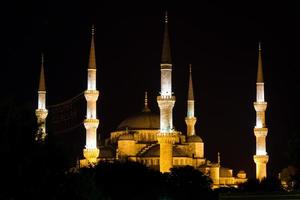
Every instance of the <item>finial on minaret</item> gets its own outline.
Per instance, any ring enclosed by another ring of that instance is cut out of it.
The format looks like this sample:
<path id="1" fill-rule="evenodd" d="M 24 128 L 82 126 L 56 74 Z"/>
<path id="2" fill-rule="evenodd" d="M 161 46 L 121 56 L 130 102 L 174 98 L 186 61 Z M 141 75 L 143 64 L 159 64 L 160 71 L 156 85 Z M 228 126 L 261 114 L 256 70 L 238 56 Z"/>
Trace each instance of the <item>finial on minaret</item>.
<path id="1" fill-rule="evenodd" d="M 96 69 L 96 64 L 95 51 L 94 38 L 95 30 L 94 25 L 93 23 L 91 31 L 92 35 L 91 42 L 90 52 L 89 61 L 88 69 Z"/>
<path id="2" fill-rule="evenodd" d="M 258 60 L 258 64 L 257 79 L 257 83 L 262 83 L 264 82 L 263 77 L 262 61 L 261 54 L 262 49 L 261 48 L 261 42 L 259 42 L 259 53 L 258 57 L 259 56 Z"/>
<path id="3" fill-rule="evenodd" d="M 41 65 L 40 78 L 39 87 L 39 91 L 46 91 L 45 83 L 44 72 L 44 56 L 42 52 L 41 57 Z"/>
<path id="4" fill-rule="evenodd" d="M 190 72 L 189 77 L 189 83 L 188 96 L 188 100 L 194 100 L 193 86 L 192 79 L 192 68 L 191 70 L 192 66 L 193 65 L 189 64 L 189 74 Z"/>
<path id="5" fill-rule="evenodd" d="M 150 112 L 151 111 L 148 106 L 148 96 L 147 98 L 148 94 L 147 96 L 147 90 L 145 93 L 144 106 L 143 112 Z"/>
<path id="6" fill-rule="evenodd" d="M 168 21 L 168 13 L 169 12 L 165 11 L 165 22 L 167 25 Z"/>
<path id="7" fill-rule="evenodd" d="M 220 153 L 221 152 L 218 152 L 218 162 L 219 166 L 221 162 Z"/>
<path id="8" fill-rule="evenodd" d="M 41 63 L 43 66 L 44 62 L 44 55 L 45 54 L 41 53 Z"/>
<path id="9" fill-rule="evenodd" d="M 94 24 L 92 24 L 92 29 L 91 30 L 92 36 L 94 36 L 95 30 Z"/>

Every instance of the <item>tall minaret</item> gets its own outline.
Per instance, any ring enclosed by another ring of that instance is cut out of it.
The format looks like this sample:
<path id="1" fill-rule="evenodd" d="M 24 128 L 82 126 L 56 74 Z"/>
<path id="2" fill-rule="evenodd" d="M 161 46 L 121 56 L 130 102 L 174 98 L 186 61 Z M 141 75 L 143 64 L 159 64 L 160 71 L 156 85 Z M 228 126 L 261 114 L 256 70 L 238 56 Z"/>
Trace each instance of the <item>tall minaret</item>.
<path id="1" fill-rule="evenodd" d="M 48 114 L 48 110 L 46 108 L 46 89 L 45 85 L 44 68 L 44 58 L 42 53 L 41 60 L 41 66 L 40 77 L 38 93 L 38 107 L 35 112 L 37 119 L 38 126 L 38 130 L 36 134 L 35 135 L 35 140 L 38 142 L 45 142 L 46 136 L 47 138 L 46 127 L 46 118 Z"/>
<path id="2" fill-rule="evenodd" d="M 172 156 L 173 149 L 173 145 L 175 142 L 175 137 L 173 127 L 173 120 L 172 115 L 175 102 L 175 96 L 172 95 L 172 69 L 170 47 L 169 41 L 168 26 L 168 16 L 166 11 L 165 18 L 165 26 L 163 44 L 162 54 L 161 61 L 161 90 L 160 94 L 157 98 L 158 105 L 160 109 L 160 132 L 157 136 L 158 141 L 160 145 L 160 172 L 169 172 L 173 165 L 173 154 Z"/>
<path id="3" fill-rule="evenodd" d="M 87 110 L 86 119 L 84 120 L 84 124 L 86 131 L 86 143 L 84 151 L 83 149 L 83 154 L 86 160 L 85 164 L 84 163 L 81 165 L 93 165 L 97 163 L 99 154 L 99 150 L 97 146 L 97 129 L 99 124 L 99 120 L 97 118 L 97 112 L 96 103 L 99 95 L 99 91 L 96 88 L 96 61 L 95 57 L 94 34 L 94 27 L 93 25 L 92 30 L 91 46 L 90 50 L 89 63 L 87 71 L 88 72 L 87 89 L 84 93 L 87 103 Z"/>
<path id="4" fill-rule="evenodd" d="M 189 86 L 188 93 L 187 110 L 187 116 L 185 119 L 185 120 L 187 127 L 187 136 L 191 136 L 195 135 L 195 124 L 197 120 L 195 116 L 194 115 L 194 96 L 193 89 L 192 76 L 191 63 L 189 66 Z"/>
<path id="5" fill-rule="evenodd" d="M 261 180 L 266 177 L 267 177 L 267 171 L 266 166 L 269 158 L 266 151 L 266 138 L 268 131 L 266 127 L 265 120 L 265 113 L 267 106 L 267 102 L 265 102 L 264 95 L 264 87 L 263 74 L 262 65 L 261 50 L 261 46 L 259 43 L 258 69 L 257 74 L 256 90 L 257 94 L 256 95 L 256 102 L 254 102 L 254 106 L 256 113 L 256 124 L 254 129 L 254 133 L 256 137 L 256 155 L 254 155 L 254 161 L 256 165 L 256 178 L 260 180 Z"/>

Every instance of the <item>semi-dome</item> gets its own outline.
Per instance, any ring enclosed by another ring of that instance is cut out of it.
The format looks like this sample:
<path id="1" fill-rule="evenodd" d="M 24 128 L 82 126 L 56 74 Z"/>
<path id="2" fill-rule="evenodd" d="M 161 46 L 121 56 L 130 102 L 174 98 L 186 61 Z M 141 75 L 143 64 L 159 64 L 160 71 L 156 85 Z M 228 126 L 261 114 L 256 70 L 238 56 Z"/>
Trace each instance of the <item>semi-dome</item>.
<path id="1" fill-rule="evenodd" d="M 202 143 L 203 142 L 201 138 L 202 137 L 200 137 L 196 135 L 191 135 L 193 136 L 188 136 L 187 138 L 187 142 L 191 143 L 196 142 L 201 142 Z"/>
<path id="2" fill-rule="evenodd" d="M 130 117 L 124 120 L 119 124 L 118 129 L 119 130 L 125 130 L 127 127 L 129 130 L 148 129 L 159 129 L 160 127 L 160 118 L 158 114 L 155 114 L 149 111 L 146 112 L 144 111 L 140 113 Z"/>

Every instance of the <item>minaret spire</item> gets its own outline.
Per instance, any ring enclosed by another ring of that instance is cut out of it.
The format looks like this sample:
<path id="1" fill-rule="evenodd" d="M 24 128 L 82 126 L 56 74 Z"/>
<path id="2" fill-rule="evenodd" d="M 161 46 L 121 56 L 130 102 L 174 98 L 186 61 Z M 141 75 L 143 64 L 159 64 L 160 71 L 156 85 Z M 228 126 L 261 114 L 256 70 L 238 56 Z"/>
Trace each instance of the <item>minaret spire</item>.
<path id="1" fill-rule="evenodd" d="M 261 44 L 259 41 L 259 50 L 258 59 L 258 63 L 257 78 L 257 83 L 262 83 L 264 82 L 263 77 L 262 61 L 261 54 L 262 50 L 261 48 Z"/>
<path id="2" fill-rule="evenodd" d="M 164 64 L 171 64 L 171 58 L 170 45 L 168 29 L 168 14 L 166 10 L 165 14 L 165 18 L 164 22 L 165 22 L 164 32 L 163 45 L 162 52 L 161 63 Z"/>
<path id="3" fill-rule="evenodd" d="M 87 102 L 87 110 L 86 119 L 84 120 L 84 124 L 86 131 L 86 144 L 83 150 L 83 154 L 85 159 L 81 160 L 80 163 L 81 167 L 85 167 L 96 164 L 98 162 L 99 150 L 97 144 L 97 129 L 99 124 L 99 120 L 97 118 L 97 103 L 99 92 L 96 88 L 96 61 L 95 56 L 94 33 L 94 26 L 93 24 L 91 34 L 91 46 L 90 51 L 89 62 L 87 71 L 88 75 L 87 86 L 87 90 L 85 90 L 84 95 Z"/>
<path id="4" fill-rule="evenodd" d="M 38 130 L 36 134 L 35 135 L 35 140 L 42 143 L 45 142 L 47 136 L 46 129 L 46 119 L 48 114 L 48 110 L 46 108 L 46 89 L 45 85 L 44 66 L 44 57 L 42 53 L 41 58 L 41 66 L 40 77 L 38 93 L 38 107 L 35 112 L 37 118 Z"/>
<path id="5" fill-rule="evenodd" d="M 256 155 L 254 155 L 254 161 L 256 165 L 256 178 L 260 180 L 261 180 L 266 177 L 267 177 L 267 163 L 269 158 L 266 151 L 266 137 L 268 132 L 268 128 L 266 127 L 265 120 L 265 113 L 267 106 L 267 102 L 265 102 L 264 93 L 264 85 L 262 69 L 261 49 L 261 45 L 259 42 L 258 68 L 257 74 L 256 91 L 256 102 L 254 102 L 254 106 L 256 113 L 256 124 L 254 128 L 254 132 L 256 139 Z"/>
<path id="6" fill-rule="evenodd" d="M 172 69 L 171 58 L 169 37 L 168 28 L 168 16 L 166 11 L 164 23 L 165 26 L 163 42 L 161 62 L 160 67 L 161 65 L 161 89 L 160 94 L 157 98 L 158 105 L 160 109 L 160 131 L 157 137 L 158 141 L 160 145 L 160 172 L 169 172 L 173 165 L 173 145 L 176 139 L 173 127 L 173 109 L 175 102 L 175 96 L 173 96 L 172 87 Z"/>
<path id="7" fill-rule="evenodd" d="M 194 94 L 193 89 L 192 74 L 192 66 L 193 65 L 189 64 L 189 83 L 188 96 L 188 100 L 190 100 L 194 101 Z"/>
<path id="8" fill-rule="evenodd" d="M 192 66 L 193 65 L 189 64 L 189 84 L 188 93 L 187 110 L 187 116 L 185 119 L 187 126 L 187 136 L 190 136 L 195 135 L 195 125 L 197 120 L 195 116 L 194 115 L 194 94 L 193 90 L 192 75 Z"/>
<path id="9" fill-rule="evenodd" d="M 94 37 L 95 31 L 94 24 L 92 25 L 91 34 L 92 35 L 91 42 L 90 52 L 89 59 L 89 63 L 88 68 L 91 69 L 96 69 L 96 65 L 95 50 Z"/>
<path id="10" fill-rule="evenodd" d="M 41 54 L 41 65 L 40 78 L 39 87 L 39 91 L 46 91 L 45 83 L 44 70 L 44 56 L 45 55 Z"/>

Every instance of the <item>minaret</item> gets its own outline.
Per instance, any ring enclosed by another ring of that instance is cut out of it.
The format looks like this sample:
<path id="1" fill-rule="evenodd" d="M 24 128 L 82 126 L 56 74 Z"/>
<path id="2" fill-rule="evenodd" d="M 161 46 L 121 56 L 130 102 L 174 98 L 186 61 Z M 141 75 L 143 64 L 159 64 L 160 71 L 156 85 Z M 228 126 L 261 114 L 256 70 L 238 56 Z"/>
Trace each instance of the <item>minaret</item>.
<path id="1" fill-rule="evenodd" d="M 38 107 L 35 112 L 37 119 L 38 126 L 38 130 L 36 134 L 35 135 L 35 140 L 42 143 L 45 142 L 46 136 L 47 138 L 46 127 L 46 118 L 48 114 L 48 110 L 46 108 L 46 91 L 44 73 L 44 58 L 42 53 L 41 58 L 41 66 L 40 77 L 38 93 Z"/>
<path id="2" fill-rule="evenodd" d="M 197 120 L 195 116 L 194 115 L 194 98 L 193 87 L 192 78 L 191 63 L 189 66 L 189 86 L 188 93 L 187 110 L 187 115 L 185 119 L 185 120 L 187 127 L 187 137 L 195 135 L 195 124 Z"/>
<path id="3" fill-rule="evenodd" d="M 254 155 L 254 161 L 256 165 L 256 178 L 260 180 L 261 180 L 266 177 L 267 177 L 267 171 L 266 166 L 269 158 L 266 151 L 266 138 L 268 131 L 266 127 L 265 120 L 265 113 L 267 106 L 267 102 L 265 102 L 264 95 L 264 87 L 263 74 L 262 65 L 261 50 L 261 46 L 259 43 L 258 69 L 257 73 L 256 92 L 256 102 L 254 102 L 254 106 L 256 113 L 256 124 L 254 129 L 254 133 L 256 138 L 256 155 Z"/>
<path id="4" fill-rule="evenodd" d="M 93 165 L 97 163 L 98 162 L 99 150 L 97 146 L 97 129 L 99 124 L 99 120 L 97 118 L 97 112 L 96 103 L 99 95 L 99 91 L 96 88 L 96 61 L 95 56 L 94 33 L 94 27 L 93 25 L 92 30 L 91 46 L 90 50 L 89 63 L 87 71 L 88 73 L 87 86 L 87 90 L 85 90 L 84 95 L 86 99 L 87 103 L 87 110 L 86 119 L 84 120 L 84 124 L 86 131 L 86 142 L 85 149 L 83 149 L 83 153 L 85 160 L 82 161 L 81 166 Z"/>
<path id="5" fill-rule="evenodd" d="M 161 90 L 160 94 L 157 98 L 158 105 L 160 109 L 160 131 L 157 137 L 158 141 L 160 145 L 160 172 L 169 172 L 173 165 L 173 145 L 175 142 L 175 137 L 173 127 L 173 120 L 172 116 L 173 112 L 173 108 L 175 103 L 175 96 L 172 95 L 172 69 L 170 47 L 169 41 L 168 26 L 168 16 L 166 11 L 165 18 L 165 26 L 163 44 L 161 62 L 160 67 L 161 65 Z"/>

